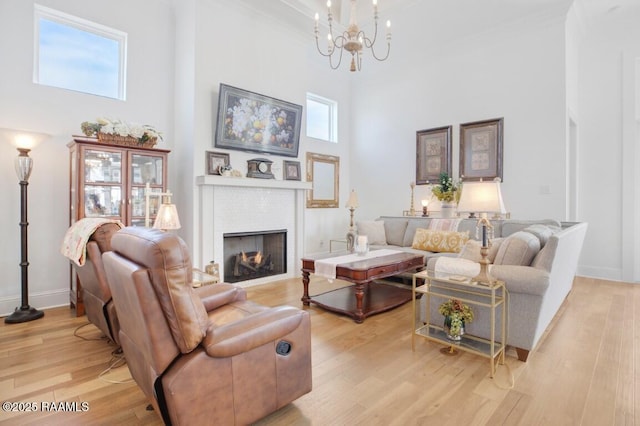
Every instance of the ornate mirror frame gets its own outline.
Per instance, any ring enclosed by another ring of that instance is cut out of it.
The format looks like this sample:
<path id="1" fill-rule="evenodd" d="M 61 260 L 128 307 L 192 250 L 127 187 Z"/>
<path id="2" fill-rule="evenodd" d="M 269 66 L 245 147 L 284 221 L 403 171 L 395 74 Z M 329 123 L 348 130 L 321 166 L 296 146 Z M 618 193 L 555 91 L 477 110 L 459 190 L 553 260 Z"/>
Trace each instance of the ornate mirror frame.
<path id="1" fill-rule="evenodd" d="M 306 208 L 335 208 L 339 207 L 339 174 L 340 158 L 335 156 L 306 152 L 306 161 L 307 181 L 312 182 L 312 189 L 307 191 Z"/>

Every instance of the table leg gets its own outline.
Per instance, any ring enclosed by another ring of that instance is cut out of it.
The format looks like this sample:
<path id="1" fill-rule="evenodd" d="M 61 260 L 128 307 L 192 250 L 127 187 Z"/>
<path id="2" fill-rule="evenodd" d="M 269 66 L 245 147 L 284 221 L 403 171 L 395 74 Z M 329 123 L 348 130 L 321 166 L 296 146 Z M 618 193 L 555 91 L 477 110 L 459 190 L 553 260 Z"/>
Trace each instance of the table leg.
<path id="1" fill-rule="evenodd" d="M 310 301 L 308 289 L 309 285 L 310 278 L 310 273 L 307 271 L 302 271 L 303 294 L 301 301 L 302 301 L 304 306 L 308 306 L 310 305 Z"/>
<path id="2" fill-rule="evenodd" d="M 364 285 L 366 284 L 361 283 L 357 283 L 355 286 L 356 308 L 355 315 L 355 323 L 362 323 L 364 320 L 363 304 L 364 292 Z"/>

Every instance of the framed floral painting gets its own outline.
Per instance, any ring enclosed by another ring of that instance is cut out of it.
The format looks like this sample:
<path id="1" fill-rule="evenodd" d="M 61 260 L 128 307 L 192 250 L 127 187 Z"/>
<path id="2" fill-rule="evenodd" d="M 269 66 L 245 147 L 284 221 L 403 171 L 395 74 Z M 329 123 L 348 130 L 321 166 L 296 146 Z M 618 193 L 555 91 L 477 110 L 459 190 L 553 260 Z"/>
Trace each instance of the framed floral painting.
<path id="1" fill-rule="evenodd" d="M 451 174 L 452 163 L 451 154 L 451 140 L 452 126 L 445 126 L 416 132 L 416 184 L 427 184 L 437 182 L 441 173 Z"/>
<path id="2" fill-rule="evenodd" d="M 220 148 L 264 153 L 292 157 L 298 156 L 302 110 L 302 106 L 223 84 L 220 83 L 216 132 L 215 137 L 215 147 Z"/>
<path id="3" fill-rule="evenodd" d="M 460 124 L 460 176 L 463 181 L 468 181 L 491 180 L 497 177 L 503 180 L 503 118 Z"/>

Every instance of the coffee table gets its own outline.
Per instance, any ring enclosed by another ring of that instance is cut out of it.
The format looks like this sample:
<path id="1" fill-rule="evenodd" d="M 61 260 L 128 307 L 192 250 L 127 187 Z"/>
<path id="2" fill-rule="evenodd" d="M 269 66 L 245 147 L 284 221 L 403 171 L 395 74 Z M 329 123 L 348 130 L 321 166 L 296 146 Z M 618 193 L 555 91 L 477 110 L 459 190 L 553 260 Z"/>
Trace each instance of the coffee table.
<path id="1" fill-rule="evenodd" d="M 423 255 L 398 251 L 393 253 L 378 257 L 363 257 L 362 259 L 336 265 L 336 279 L 344 280 L 355 285 L 349 286 L 312 296 L 309 295 L 310 274 L 315 272 L 315 265 L 316 261 L 347 254 L 347 252 L 326 254 L 302 258 L 303 305 L 308 306 L 312 303 L 324 309 L 344 314 L 353 318 L 356 323 L 362 323 L 366 317 L 392 309 L 406 303 L 412 299 L 411 289 L 403 289 L 395 286 L 375 283 L 374 280 L 384 278 L 408 271 L 420 270 L 424 264 Z"/>

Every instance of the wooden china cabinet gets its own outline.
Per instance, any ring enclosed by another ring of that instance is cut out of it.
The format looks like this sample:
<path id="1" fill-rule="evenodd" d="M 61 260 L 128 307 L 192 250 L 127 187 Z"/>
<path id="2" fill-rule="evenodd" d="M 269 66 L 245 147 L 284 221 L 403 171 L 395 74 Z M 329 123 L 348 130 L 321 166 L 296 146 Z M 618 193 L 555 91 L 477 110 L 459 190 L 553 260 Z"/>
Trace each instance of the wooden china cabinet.
<path id="1" fill-rule="evenodd" d="M 68 145 L 70 156 L 70 225 L 85 217 L 101 217 L 119 220 L 127 226 L 144 226 L 145 216 L 145 187 L 148 182 L 154 192 L 167 192 L 167 158 L 170 150 L 105 144 L 93 138 L 75 136 Z M 81 285 L 72 267 L 71 269 L 70 296 L 70 306 L 76 310 L 77 317 L 84 314 L 84 305 L 82 300 Z M 151 197 L 150 202 L 150 217 L 154 219 L 160 203 L 160 197 Z"/>

